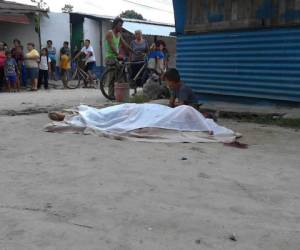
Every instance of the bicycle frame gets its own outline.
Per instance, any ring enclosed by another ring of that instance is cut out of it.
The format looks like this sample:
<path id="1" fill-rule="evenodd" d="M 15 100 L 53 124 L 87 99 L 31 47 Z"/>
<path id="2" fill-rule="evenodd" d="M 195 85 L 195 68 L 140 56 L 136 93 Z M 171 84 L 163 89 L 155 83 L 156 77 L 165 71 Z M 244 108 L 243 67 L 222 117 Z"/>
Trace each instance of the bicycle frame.
<path id="1" fill-rule="evenodd" d="M 72 75 L 72 79 L 78 81 L 78 86 L 76 87 L 80 87 L 80 81 L 82 81 L 84 82 L 84 86 L 87 87 L 89 83 L 90 86 L 96 86 L 97 88 L 98 80 L 95 74 L 90 75 L 89 72 L 85 72 L 82 65 L 81 67 L 77 61 L 75 68 L 75 69 Z"/>
<path id="2" fill-rule="evenodd" d="M 147 66 L 147 62 L 143 61 L 140 61 L 136 62 L 118 62 L 117 67 L 118 69 L 118 65 L 120 65 L 122 66 L 121 70 L 118 70 L 117 80 L 122 80 L 122 77 L 124 74 L 125 78 L 124 80 L 127 82 L 131 79 L 132 80 L 135 82 L 140 76 L 143 71 L 144 71 Z M 131 77 L 129 73 L 129 66 L 135 64 L 141 64 L 141 63 L 145 64 L 143 66 L 138 72 L 135 76 L 136 77 L 131 78 Z"/>
<path id="3" fill-rule="evenodd" d="M 77 64 L 75 72 L 75 75 L 77 75 L 83 79 L 83 81 L 87 81 L 89 79 L 89 75 Z"/>

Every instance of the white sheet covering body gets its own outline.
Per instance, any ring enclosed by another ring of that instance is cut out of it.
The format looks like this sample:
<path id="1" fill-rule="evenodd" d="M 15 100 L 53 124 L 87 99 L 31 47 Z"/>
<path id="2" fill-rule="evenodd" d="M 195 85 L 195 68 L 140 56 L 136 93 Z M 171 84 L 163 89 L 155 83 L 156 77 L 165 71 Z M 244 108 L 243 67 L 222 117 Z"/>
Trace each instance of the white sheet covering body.
<path id="1" fill-rule="evenodd" d="M 213 132 L 213 135 L 220 136 L 234 136 L 234 131 L 218 125 L 211 119 L 206 119 L 200 112 L 189 106 L 180 106 L 176 108 L 170 108 L 166 106 L 158 104 L 123 104 L 100 109 L 98 109 L 83 105 L 79 106 L 79 115 L 70 117 L 66 122 L 72 126 L 89 128 L 111 133 L 119 134 L 145 128 L 156 128 L 181 131 L 190 132 Z"/>

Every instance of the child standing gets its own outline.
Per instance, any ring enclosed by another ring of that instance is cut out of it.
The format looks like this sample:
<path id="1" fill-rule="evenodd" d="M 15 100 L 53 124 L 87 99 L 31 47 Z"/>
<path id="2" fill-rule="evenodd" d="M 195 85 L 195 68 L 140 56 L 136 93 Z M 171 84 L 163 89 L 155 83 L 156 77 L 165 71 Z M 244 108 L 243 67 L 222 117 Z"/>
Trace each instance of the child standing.
<path id="1" fill-rule="evenodd" d="M 152 44 L 150 48 L 150 52 L 148 58 L 148 68 L 157 71 L 157 73 L 162 74 L 164 71 L 164 54 L 160 51 L 160 47 L 155 44 Z"/>
<path id="2" fill-rule="evenodd" d="M 27 85 L 26 83 L 26 79 L 22 73 L 23 73 L 24 69 L 24 57 L 23 48 L 22 46 L 18 46 L 15 51 L 14 54 L 12 50 L 12 57 L 16 60 L 18 67 L 19 77 L 17 79 L 17 83 L 19 86 L 21 85 L 25 87 Z"/>
<path id="3" fill-rule="evenodd" d="M 61 73 L 61 77 L 63 84 L 64 88 L 68 87 L 67 86 L 68 80 L 68 72 L 70 68 L 70 59 L 65 50 L 62 50 L 61 52 L 60 65 Z"/>
<path id="4" fill-rule="evenodd" d="M 7 88 L 8 92 L 11 92 L 13 89 L 14 93 L 16 90 L 19 91 L 19 86 L 17 86 L 17 78 L 19 74 L 18 72 L 18 68 L 16 60 L 12 57 L 12 53 L 9 51 L 7 51 L 6 54 L 6 58 L 7 58 L 5 63 L 4 70 L 6 80 L 7 84 Z"/>
<path id="5" fill-rule="evenodd" d="M 51 73 L 51 60 L 48 55 L 48 51 L 47 48 L 43 48 L 41 52 L 41 54 L 39 66 L 39 75 L 38 84 L 38 88 L 40 88 L 42 84 L 44 84 L 44 88 L 47 89 L 48 89 L 48 85 L 49 73 Z"/>
<path id="6" fill-rule="evenodd" d="M 48 40 L 47 43 L 47 45 L 48 55 L 51 61 L 51 72 L 50 77 L 51 75 L 51 79 L 56 81 L 56 49 L 53 45 L 53 44 L 52 40 Z M 50 73 L 50 70 L 49 72 Z"/>

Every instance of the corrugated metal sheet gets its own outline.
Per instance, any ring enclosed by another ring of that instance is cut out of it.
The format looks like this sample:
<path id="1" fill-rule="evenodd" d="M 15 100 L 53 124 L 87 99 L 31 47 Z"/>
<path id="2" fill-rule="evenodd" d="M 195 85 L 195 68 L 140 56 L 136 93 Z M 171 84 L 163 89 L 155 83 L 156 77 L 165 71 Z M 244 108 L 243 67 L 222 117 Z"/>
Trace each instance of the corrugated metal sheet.
<path id="1" fill-rule="evenodd" d="M 282 28 L 253 31 L 230 32 L 185 36 L 179 36 L 177 39 L 177 66 L 180 71 L 183 80 L 197 92 L 202 93 L 249 97 L 300 102 L 300 27 L 294 27 L 292 28 Z"/>
<path id="2" fill-rule="evenodd" d="M 169 37 L 171 33 L 175 33 L 175 29 L 174 25 L 173 27 L 168 25 L 168 26 L 152 24 L 141 23 L 135 22 L 131 22 L 125 21 L 123 24 L 123 28 L 124 28 L 130 32 L 133 33 L 137 30 L 141 30 L 142 31 L 144 35 L 152 35 Z"/>

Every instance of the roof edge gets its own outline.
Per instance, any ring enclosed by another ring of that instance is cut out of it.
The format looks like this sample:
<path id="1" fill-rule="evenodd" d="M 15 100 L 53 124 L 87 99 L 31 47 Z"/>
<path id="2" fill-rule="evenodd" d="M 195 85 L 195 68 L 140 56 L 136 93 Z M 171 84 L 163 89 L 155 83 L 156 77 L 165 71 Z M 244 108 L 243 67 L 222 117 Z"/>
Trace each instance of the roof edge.
<path id="1" fill-rule="evenodd" d="M 0 5 L 1 3 L 4 4 L 9 4 L 17 6 L 15 7 L 20 7 L 16 10 L 23 10 L 30 11 L 43 12 L 47 13 L 49 11 L 47 10 L 41 9 L 34 5 L 29 4 L 25 4 L 12 1 L 0 0 Z M 13 8 L 9 7 L 11 8 L 7 8 L 7 9 L 12 10 Z M 24 9 L 21 8 L 24 7 Z"/>
<path id="2" fill-rule="evenodd" d="M 156 25 L 161 26 L 171 27 L 175 27 L 175 25 L 171 24 L 158 22 L 145 20 L 133 19 L 126 18 L 122 18 L 123 20 L 127 22 L 140 23 Z M 99 15 L 95 14 L 91 14 L 79 12 L 73 12 L 69 14 L 73 14 L 82 15 L 89 17 L 97 18 L 105 20 L 113 20 L 117 17 L 113 16 Z"/>

